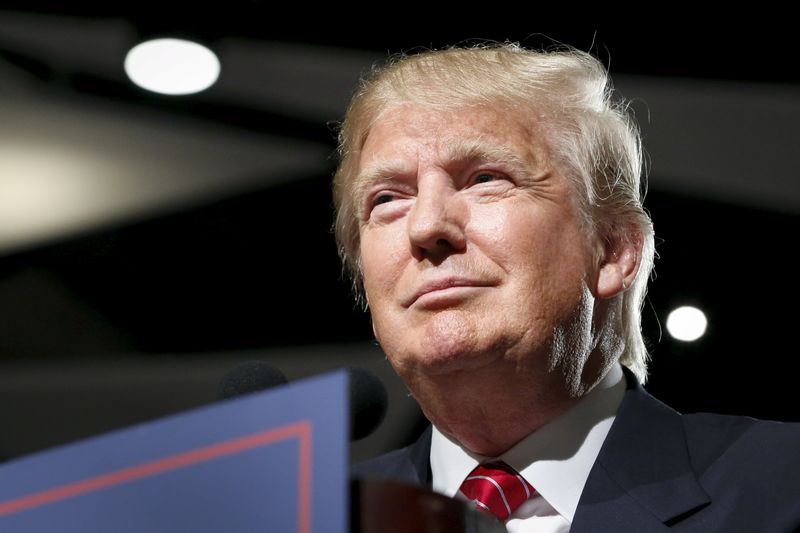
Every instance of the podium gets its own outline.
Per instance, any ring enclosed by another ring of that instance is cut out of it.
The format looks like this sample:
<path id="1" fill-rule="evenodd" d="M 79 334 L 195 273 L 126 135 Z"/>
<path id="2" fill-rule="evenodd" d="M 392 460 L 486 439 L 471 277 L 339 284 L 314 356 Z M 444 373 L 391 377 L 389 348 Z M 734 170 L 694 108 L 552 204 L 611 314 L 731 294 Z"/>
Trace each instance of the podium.
<path id="1" fill-rule="evenodd" d="M 349 530 L 372 533 L 457 531 L 483 532 L 506 531 L 499 523 L 470 509 L 465 504 L 422 489 L 378 480 L 349 481 L 347 463 L 348 434 L 347 373 L 338 372 L 208 406 L 0 464 L 0 531 L 7 533 L 55 532 L 62 533 L 207 532 L 344 533 Z"/>
<path id="2" fill-rule="evenodd" d="M 458 501 L 433 492 L 426 488 L 412 486 L 396 482 L 376 479 L 353 480 L 351 487 L 351 533 L 506 533 L 506 529 L 497 519 L 475 510 L 465 502 Z"/>

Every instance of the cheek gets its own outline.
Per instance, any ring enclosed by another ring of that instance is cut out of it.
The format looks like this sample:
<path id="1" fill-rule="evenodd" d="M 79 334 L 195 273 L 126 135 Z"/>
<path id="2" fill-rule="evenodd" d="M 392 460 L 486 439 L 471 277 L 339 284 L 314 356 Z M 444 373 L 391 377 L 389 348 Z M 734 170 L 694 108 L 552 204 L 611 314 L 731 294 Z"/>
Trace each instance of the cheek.
<path id="1" fill-rule="evenodd" d="M 587 253 L 582 232 L 573 220 L 558 213 L 541 210 L 519 210 L 508 212 L 501 225 L 505 230 L 498 230 L 491 234 L 497 259 L 512 277 L 517 279 L 521 289 L 543 303 L 550 303 L 562 300 L 567 302 L 579 297 L 585 281 Z"/>
<path id="2" fill-rule="evenodd" d="M 514 209 L 514 205 L 503 205 L 499 203 L 475 206 L 470 209 L 468 226 L 466 231 L 470 239 L 481 254 L 486 256 L 507 273 L 518 270 L 518 265 L 526 262 L 519 257 L 521 241 L 526 237 L 528 227 L 521 213 Z"/>
<path id="3" fill-rule="evenodd" d="M 549 269 L 552 258 L 551 250 L 554 246 L 556 238 L 544 214 L 524 203 L 511 203 L 480 211 L 472 220 L 480 220 L 481 248 L 511 276 L 528 276 L 545 272 Z"/>
<path id="4" fill-rule="evenodd" d="M 374 294 L 383 293 L 394 285 L 401 272 L 402 258 L 402 251 L 397 244 L 397 240 L 381 231 L 380 234 L 371 233 L 367 235 L 362 234 L 361 241 L 361 262 L 364 287 L 370 297 Z"/>

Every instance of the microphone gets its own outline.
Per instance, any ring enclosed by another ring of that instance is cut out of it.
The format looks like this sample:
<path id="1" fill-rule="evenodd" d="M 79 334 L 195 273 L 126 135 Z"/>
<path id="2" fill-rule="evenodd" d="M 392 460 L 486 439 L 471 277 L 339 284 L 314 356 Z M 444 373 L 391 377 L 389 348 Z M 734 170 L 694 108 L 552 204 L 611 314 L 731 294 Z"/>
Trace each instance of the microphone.
<path id="1" fill-rule="evenodd" d="M 258 360 L 242 362 L 225 375 L 218 384 L 217 393 L 217 400 L 223 400 L 265 390 L 277 386 L 287 384 L 288 381 L 282 372 L 266 362 Z"/>
<path id="2" fill-rule="evenodd" d="M 354 441 L 362 439 L 373 433 L 382 422 L 387 412 L 388 398 L 384 385 L 374 374 L 362 368 L 352 366 L 345 369 L 348 373 L 350 412 L 350 440 Z M 264 361 L 254 360 L 239 364 L 222 378 L 217 388 L 217 400 L 224 400 L 269 389 L 276 386 L 287 384 L 288 381 L 282 372 Z"/>
<path id="3" fill-rule="evenodd" d="M 352 366 L 347 368 L 349 376 L 350 418 L 350 440 L 354 441 L 362 439 L 373 433 L 382 422 L 387 412 L 388 400 L 386 389 L 382 382 L 372 373 L 362 368 Z"/>

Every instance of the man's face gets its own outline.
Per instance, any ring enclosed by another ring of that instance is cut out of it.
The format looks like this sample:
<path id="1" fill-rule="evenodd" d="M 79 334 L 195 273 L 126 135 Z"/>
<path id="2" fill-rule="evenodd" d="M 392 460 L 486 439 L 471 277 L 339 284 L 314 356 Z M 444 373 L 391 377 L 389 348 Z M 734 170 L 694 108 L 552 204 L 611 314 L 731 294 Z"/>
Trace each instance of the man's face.
<path id="1" fill-rule="evenodd" d="M 549 371 L 558 352 L 585 350 L 590 338 L 592 269 L 589 249 L 567 179 L 553 167 L 537 127 L 525 127 L 521 114 L 483 107 L 465 107 L 447 112 L 403 103 L 384 112 L 370 130 L 360 158 L 356 201 L 360 216 L 360 247 L 364 284 L 376 336 L 397 372 L 409 381 L 423 376 L 473 370 L 499 364 L 511 364 L 518 370 Z"/>

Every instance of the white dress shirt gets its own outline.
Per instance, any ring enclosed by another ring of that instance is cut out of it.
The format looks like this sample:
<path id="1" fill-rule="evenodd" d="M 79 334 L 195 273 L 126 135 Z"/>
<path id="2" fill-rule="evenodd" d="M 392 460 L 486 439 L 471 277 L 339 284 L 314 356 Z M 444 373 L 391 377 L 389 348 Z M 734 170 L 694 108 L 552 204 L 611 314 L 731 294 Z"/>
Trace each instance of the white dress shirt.
<path id="1" fill-rule="evenodd" d="M 468 474 L 480 463 L 496 459 L 504 461 L 518 471 L 538 492 L 518 508 L 505 524 L 511 533 L 536 532 L 569 532 L 583 488 L 621 403 L 626 386 L 621 366 L 616 363 L 598 384 L 574 406 L 562 415 L 535 431 L 498 458 L 486 457 L 471 453 L 443 434 L 434 425 L 431 446 L 432 490 L 447 496 L 466 499 L 458 490 Z"/>

